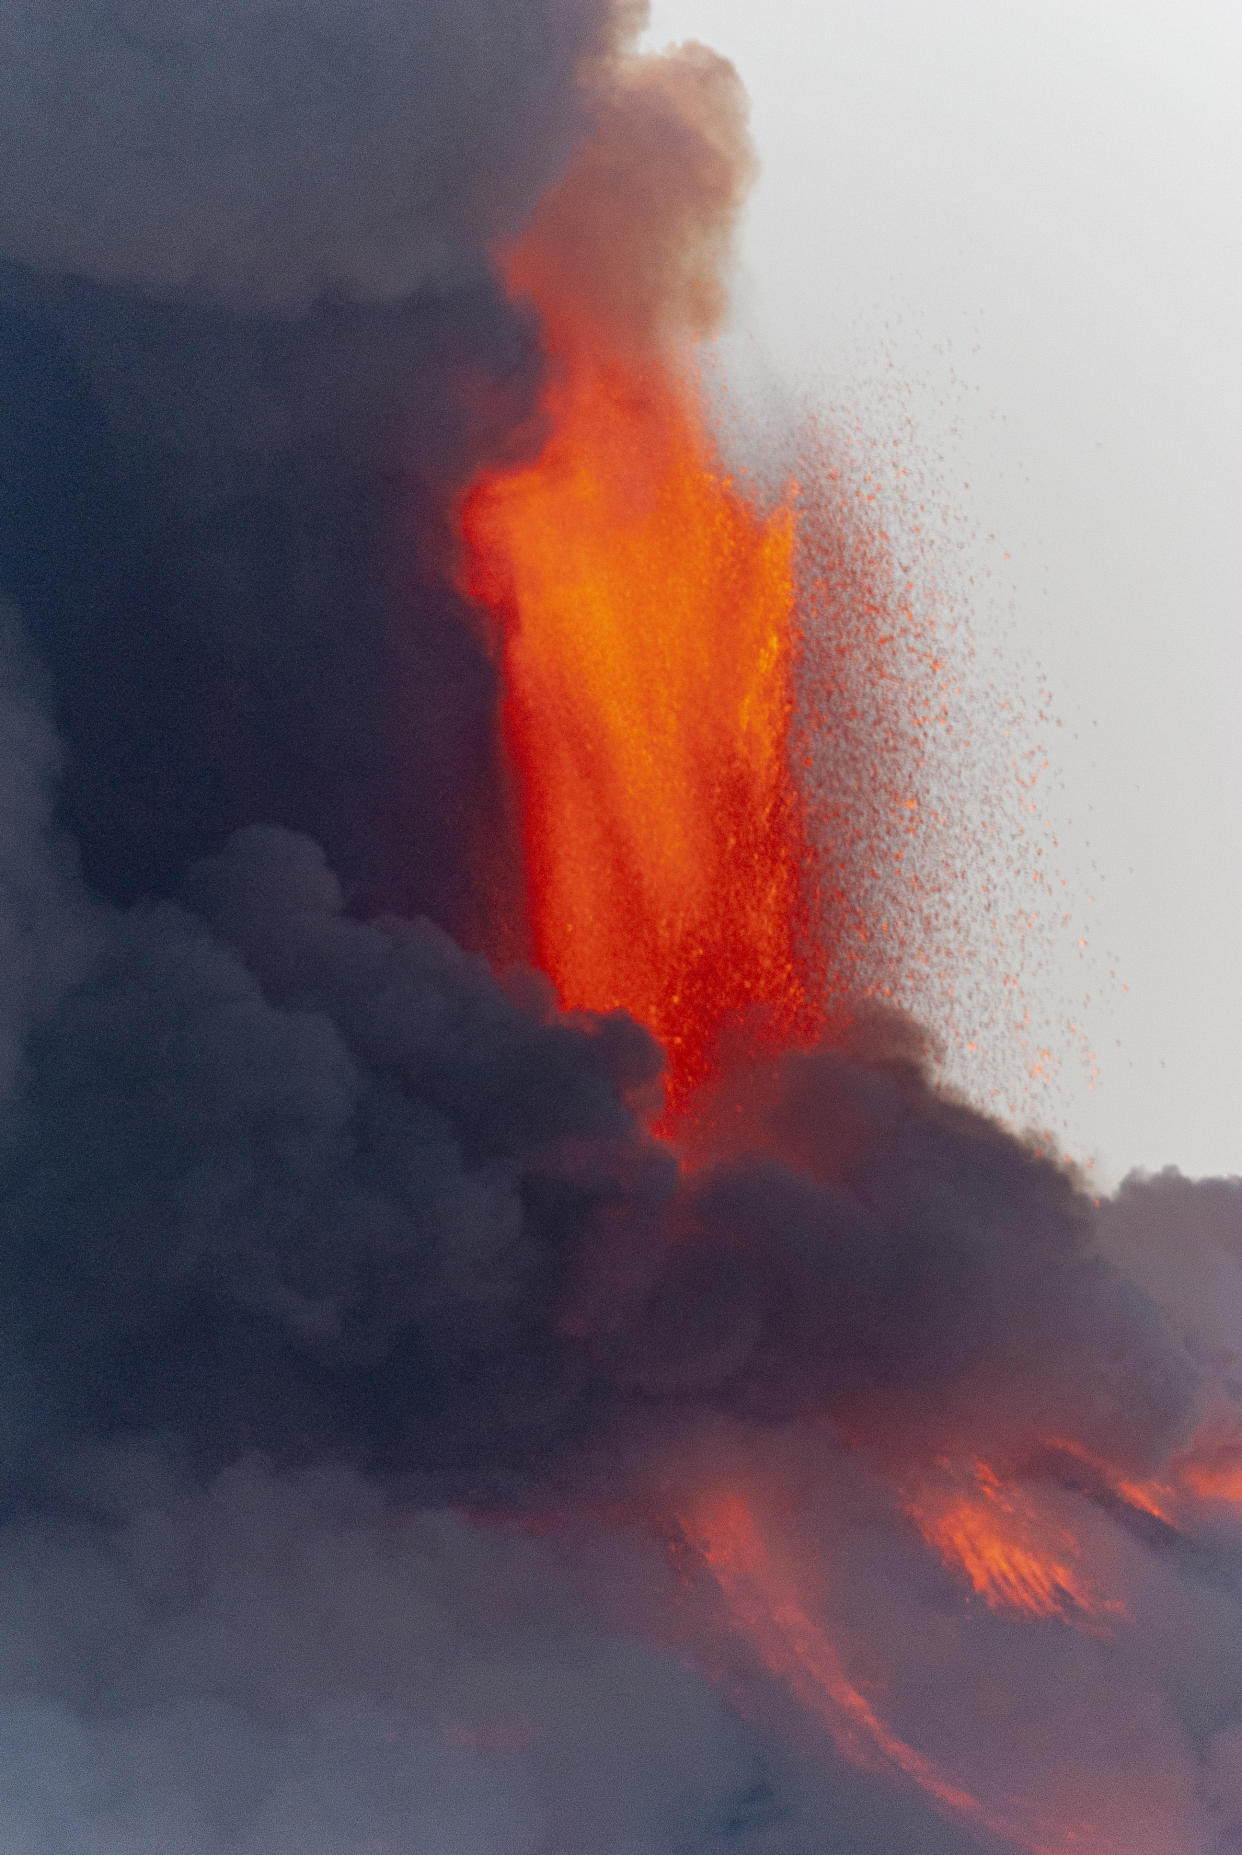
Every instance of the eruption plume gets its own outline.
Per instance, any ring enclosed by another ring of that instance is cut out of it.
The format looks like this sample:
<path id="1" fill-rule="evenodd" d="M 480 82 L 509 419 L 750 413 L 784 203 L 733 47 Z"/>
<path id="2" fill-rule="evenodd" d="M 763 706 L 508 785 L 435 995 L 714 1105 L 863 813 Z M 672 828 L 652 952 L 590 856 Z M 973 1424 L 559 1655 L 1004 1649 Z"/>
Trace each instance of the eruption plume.
<path id="1" fill-rule="evenodd" d="M 639 9 L 598 0 L 293 0 L 287 6 L 72 3 L 0 21 L 7 177 L 0 212 L 0 1448 L 0 1845 L 31 1855 L 997 1855 L 1227 1855 L 1241 1847 L 1242 1184 L 1134 1177 L 1110 1200 L 942 1085 L 923 1032 L 877 1006 L 900 958 L 895 889 L 925 898 L 931 774 L 884 719 L 895 689 L 930 728 L 937 676 L 885 538 L 820 475 L 775 491 L 724 460 L 700 345 L 722 316 L 731 225 L 753 165 L 737 78 L 702 47 L 639 57 Z"/>

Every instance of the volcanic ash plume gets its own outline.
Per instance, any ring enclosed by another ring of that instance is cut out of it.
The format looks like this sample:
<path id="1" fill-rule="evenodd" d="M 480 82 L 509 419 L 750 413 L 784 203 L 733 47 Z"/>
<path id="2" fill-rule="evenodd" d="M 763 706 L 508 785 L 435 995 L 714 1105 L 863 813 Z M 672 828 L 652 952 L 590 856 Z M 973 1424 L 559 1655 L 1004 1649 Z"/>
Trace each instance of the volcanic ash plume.
<path id="1" fill-rule="evenodd" d="M 702 48 L 638 58 L 632 10 L 583 2 L 179 8 L 161 1 L 5 14 L 0 640 L 0 1843 L 21 1855 L 881 1855 L 1223 1855 L 1242 1847 L 1242 1371 L 1242 1183 L 1137 1177 L 1100 1205 L 1074 1175 L 940 1086 L 927 1038 L 850 985 L 798 734 L 804 609 L 798 497 L 757 498 L 722 463 L 693 346 L 719 319 L 732 217 L 752 167 L 737 79 Z"/>

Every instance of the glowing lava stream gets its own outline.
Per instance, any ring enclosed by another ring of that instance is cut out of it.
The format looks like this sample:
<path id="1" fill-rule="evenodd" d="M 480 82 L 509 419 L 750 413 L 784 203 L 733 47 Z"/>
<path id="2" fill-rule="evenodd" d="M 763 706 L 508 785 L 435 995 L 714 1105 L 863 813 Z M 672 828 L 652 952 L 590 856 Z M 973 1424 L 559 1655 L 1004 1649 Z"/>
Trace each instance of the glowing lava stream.
<path id="1" fill-rule="evenodd" d="M 1060 1827 L 995 1810 L 958 1784 L 940 1766 L 891 1731 L 866 1696 L 853 1685 L 831 1641 L 802 1602 L 795 1580 L 772 1552 L 748 1500 L 732 1493 L 702 1502 L 681 1517 L 682 1528 L 717 1582 L 733 1622 L 771 1672 L 783 1678 L 803 1708 L 824 1726 L 842 1753 L 859 1767 L 900 1777 L 917 1785 L 944 1815 L 961 1819 L 1034 1855 L 1071 1855 L 1071 1851 L 1114 1851 L 1115 1844 L 1090 1829 Z"/>
<path id="2" fill-rule="evenodd" d="M 707 431 L 697 388 L 662 358 L 589 357 L 573 342 L 546 400 L 552 433 L 533 465 L 479 483 L 463 511 L 469 591 L 499 614 L 504 628 L 505 732 L 520 795 L 536 955 L 568 1008 L 626 1009 L 653 1031 L 669 1051 L 671 1107 L 710 1073 L 722 1030 L 745 1019 L 750 1040 L 787 1046 L 813 1037 L 823 1015 L 805 953 L 803 886 L 810 859 L 797 791 L 787 764 L 794 630 L 793 503 L 765 515 L 752 506 L 725 473 Z"/>
<path id="3" fill-rule="evenodd" d="M 974 1590 L 992 1609 L 1009 1608 L 1035 1617 L 1058 1618 L 1088 1626 L 1095 1620 L 1123 1618 L 1128 1614 L 1124 1602 L 1097 1594 L 1079 1566 L 1078 1545 L 1071 1531 L 1045 1514 L 1030 1491 L 1003 1479 L 984 1461 L 971 1464 L 967 1473 L 931 1480 L 908 1505 L 908 1512 L 927 1541 L 936 1548 L 947 1565 L 962 1572 Z"/>

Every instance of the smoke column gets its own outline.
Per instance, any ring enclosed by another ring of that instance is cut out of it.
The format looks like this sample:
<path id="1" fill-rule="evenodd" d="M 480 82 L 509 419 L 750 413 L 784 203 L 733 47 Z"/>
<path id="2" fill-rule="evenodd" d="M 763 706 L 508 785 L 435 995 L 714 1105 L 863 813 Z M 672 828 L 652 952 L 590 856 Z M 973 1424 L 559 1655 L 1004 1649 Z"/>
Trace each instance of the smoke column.
<path id="1" fill-rule="evenodd" d="M 1224 1855 L 1241 1847 L 1242 1185 L 1140 1177 L 1098 1205 L 1069 1170 L 938 1086 L 926 1036 L 877 1010 L 884 938 L 866 878 L 920 829 L 907 768 L 878 735 L 858 761 L 869 683 L 893 678 L 880 548 L 808 487 L 763 496 L 723 464 L 693 348 L 721 314 L 730 225 L 752 163 L 736 78 L 702 48 L 637 59 L 639 9 L 580 0 L 76 4 L 3 15 L 0 514 L 0 1842 L 21 1855 L 806 1855 Z M 686 1119 L 658 1138 L 663 1037 Z"/>

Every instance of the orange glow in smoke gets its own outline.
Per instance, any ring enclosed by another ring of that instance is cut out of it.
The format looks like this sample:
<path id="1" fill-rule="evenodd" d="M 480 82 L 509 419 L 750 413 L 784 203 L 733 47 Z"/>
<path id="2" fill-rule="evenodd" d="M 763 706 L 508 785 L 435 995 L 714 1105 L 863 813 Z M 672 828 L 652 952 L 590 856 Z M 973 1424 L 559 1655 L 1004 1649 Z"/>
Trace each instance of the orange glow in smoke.
<path id="1" fill-rule="evenodd" d="M 1181 1487 L 1198 1499 L 1242 1507 L 1242 1437 L 1234 1430 L 1214 1433 L 1209 1426 L 1173 1464 L 1174 1474 Z"/>
<path id="2" fill-rule="evenodd" d="M 472 561 L 470 590 L 503 615 L 507 743 L 519 785 L 536 954 L 568 1008 L 625 1009 L 653 1030 L 669 1051 L 671 1105 L 709 1073 L 721 1030 L 745 1016 L 752 1038 L 788 1044 L 813 1034 L 819 1019 L 799 946 L 802 878 L 809 858 L 787 756 L 794 640 L 793 509 L 758 512 L 726 474 L 708 432 L 695 386 L 663 360 L 586 359 L 577 348 L 548 397 L 552 433 L 533 465 L 479 484 L 463 516 Z"/>
<path id="3" fill-rule="evenodd" d="M 1187 1488 L 1199 1498 L 1242 1506 L 1242 1463 L 1235 1461 L 1230 1464 L 1187 1463 L 1184 1468 L 1182 1478 Z"/>

